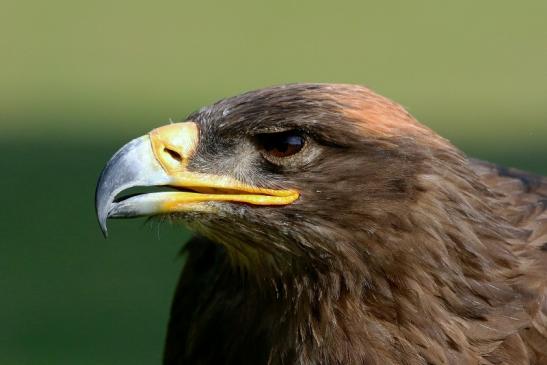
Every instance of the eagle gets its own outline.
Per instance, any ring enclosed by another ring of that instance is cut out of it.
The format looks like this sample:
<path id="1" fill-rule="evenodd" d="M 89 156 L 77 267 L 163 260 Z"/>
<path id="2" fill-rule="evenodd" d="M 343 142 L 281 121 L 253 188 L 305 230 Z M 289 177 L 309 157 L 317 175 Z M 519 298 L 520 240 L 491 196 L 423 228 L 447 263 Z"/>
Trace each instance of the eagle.
<path id="1" fill-rule="evenodd" d="M 261 89 L 224 99 L 189 115 L 184 122 L 167 124 L 125 144 L 109 161 L 100 176 L 96 192 L 96 209 L 100 225 L 105 235 L 107 218 L 156 217 L 185 225 L 196 235 L 183 248 L 186 259 L 172 305 L 164 353 L 164 365 L 254 364 L 283 365 L 379 364 L 383 365 L 470 364 L 499 365 L 547 364 L 547 178 L 471 158 L 416 120 L 400 105 L 362 86 L 341 84 L 290 84 Z M 127 194 L 139 186 L 144 192 Z"/>

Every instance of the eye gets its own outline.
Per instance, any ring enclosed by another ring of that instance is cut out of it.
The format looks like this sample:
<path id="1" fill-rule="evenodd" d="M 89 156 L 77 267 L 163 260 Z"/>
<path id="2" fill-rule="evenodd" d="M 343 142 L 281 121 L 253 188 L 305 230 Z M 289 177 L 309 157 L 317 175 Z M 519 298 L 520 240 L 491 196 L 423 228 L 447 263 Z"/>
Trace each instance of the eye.
<path id="1" fill-rule="evenodd" d="M 256 139 L 259 146 L 265 153 L 274 157 L 281 158 L 292 156 L 301 151 L 305 144 L 305 138 L 299 131 L 289 131 L 274 133 L 266 133 L 257 135 Z"/>

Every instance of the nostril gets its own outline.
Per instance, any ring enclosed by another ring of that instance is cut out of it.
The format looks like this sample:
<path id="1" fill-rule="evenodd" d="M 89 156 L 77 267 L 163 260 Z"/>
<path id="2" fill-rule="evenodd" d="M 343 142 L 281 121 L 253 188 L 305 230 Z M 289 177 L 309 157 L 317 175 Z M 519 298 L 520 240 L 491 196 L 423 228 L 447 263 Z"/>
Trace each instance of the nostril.
<path id="1" fill-rule="evenodd" d="M 173 159 L 178 162 L 182 162 L 182 156 L 177 152 L 167 147 L 164 147 L 164 152 L 168 154 Z"/>

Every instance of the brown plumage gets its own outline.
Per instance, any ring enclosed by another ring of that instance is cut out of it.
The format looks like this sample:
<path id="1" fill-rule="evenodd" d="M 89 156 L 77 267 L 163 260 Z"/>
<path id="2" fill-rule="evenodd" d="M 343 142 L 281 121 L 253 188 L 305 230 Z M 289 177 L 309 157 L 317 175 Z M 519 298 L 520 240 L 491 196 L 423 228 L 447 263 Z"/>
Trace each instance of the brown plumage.
<path id="1" fill-rule="evenodd" d="M 218 175 L 227 175 L 254 186 L 297 189 L 301 198 L 284 206 L 257 206 L 220 202 L 205 203 L 217 213 L 204 210 L 171 214 L 171 219 L 183 221 L 200 235 L 185 246 L 187 258 L 173 303 L 165 353 L 165 364 L 409 364 L 547 364 L 547 303 L 545 299 L 547 278 L 547 178 L 468 159 L 448 142 L 414 120 L 402 107 L 360 86 L 301 84 L 259 90 L 219 102 L 188 117 L 200 127 L 199 144 L 186 169 Z M 254 137 L 293 129 L 306 136 L 306 147 L 292 156 L 279 158 L 266 157 Z"/>

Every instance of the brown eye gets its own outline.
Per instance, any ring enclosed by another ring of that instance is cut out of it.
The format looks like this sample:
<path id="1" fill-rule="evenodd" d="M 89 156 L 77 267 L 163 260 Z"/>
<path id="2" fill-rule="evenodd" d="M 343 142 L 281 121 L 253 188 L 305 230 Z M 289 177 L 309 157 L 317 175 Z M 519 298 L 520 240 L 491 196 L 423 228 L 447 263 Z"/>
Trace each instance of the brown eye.
<path id="1" fill-rule="evenodd" d="M 262 150 L 272 156 L 280 158 L 292 156 L 300 151 L 304 146 L 305 140 L 301 133 L 297 131 L 287 131 L 285 132 L 260 134 L 256 136 L 258 143 Z"/>

